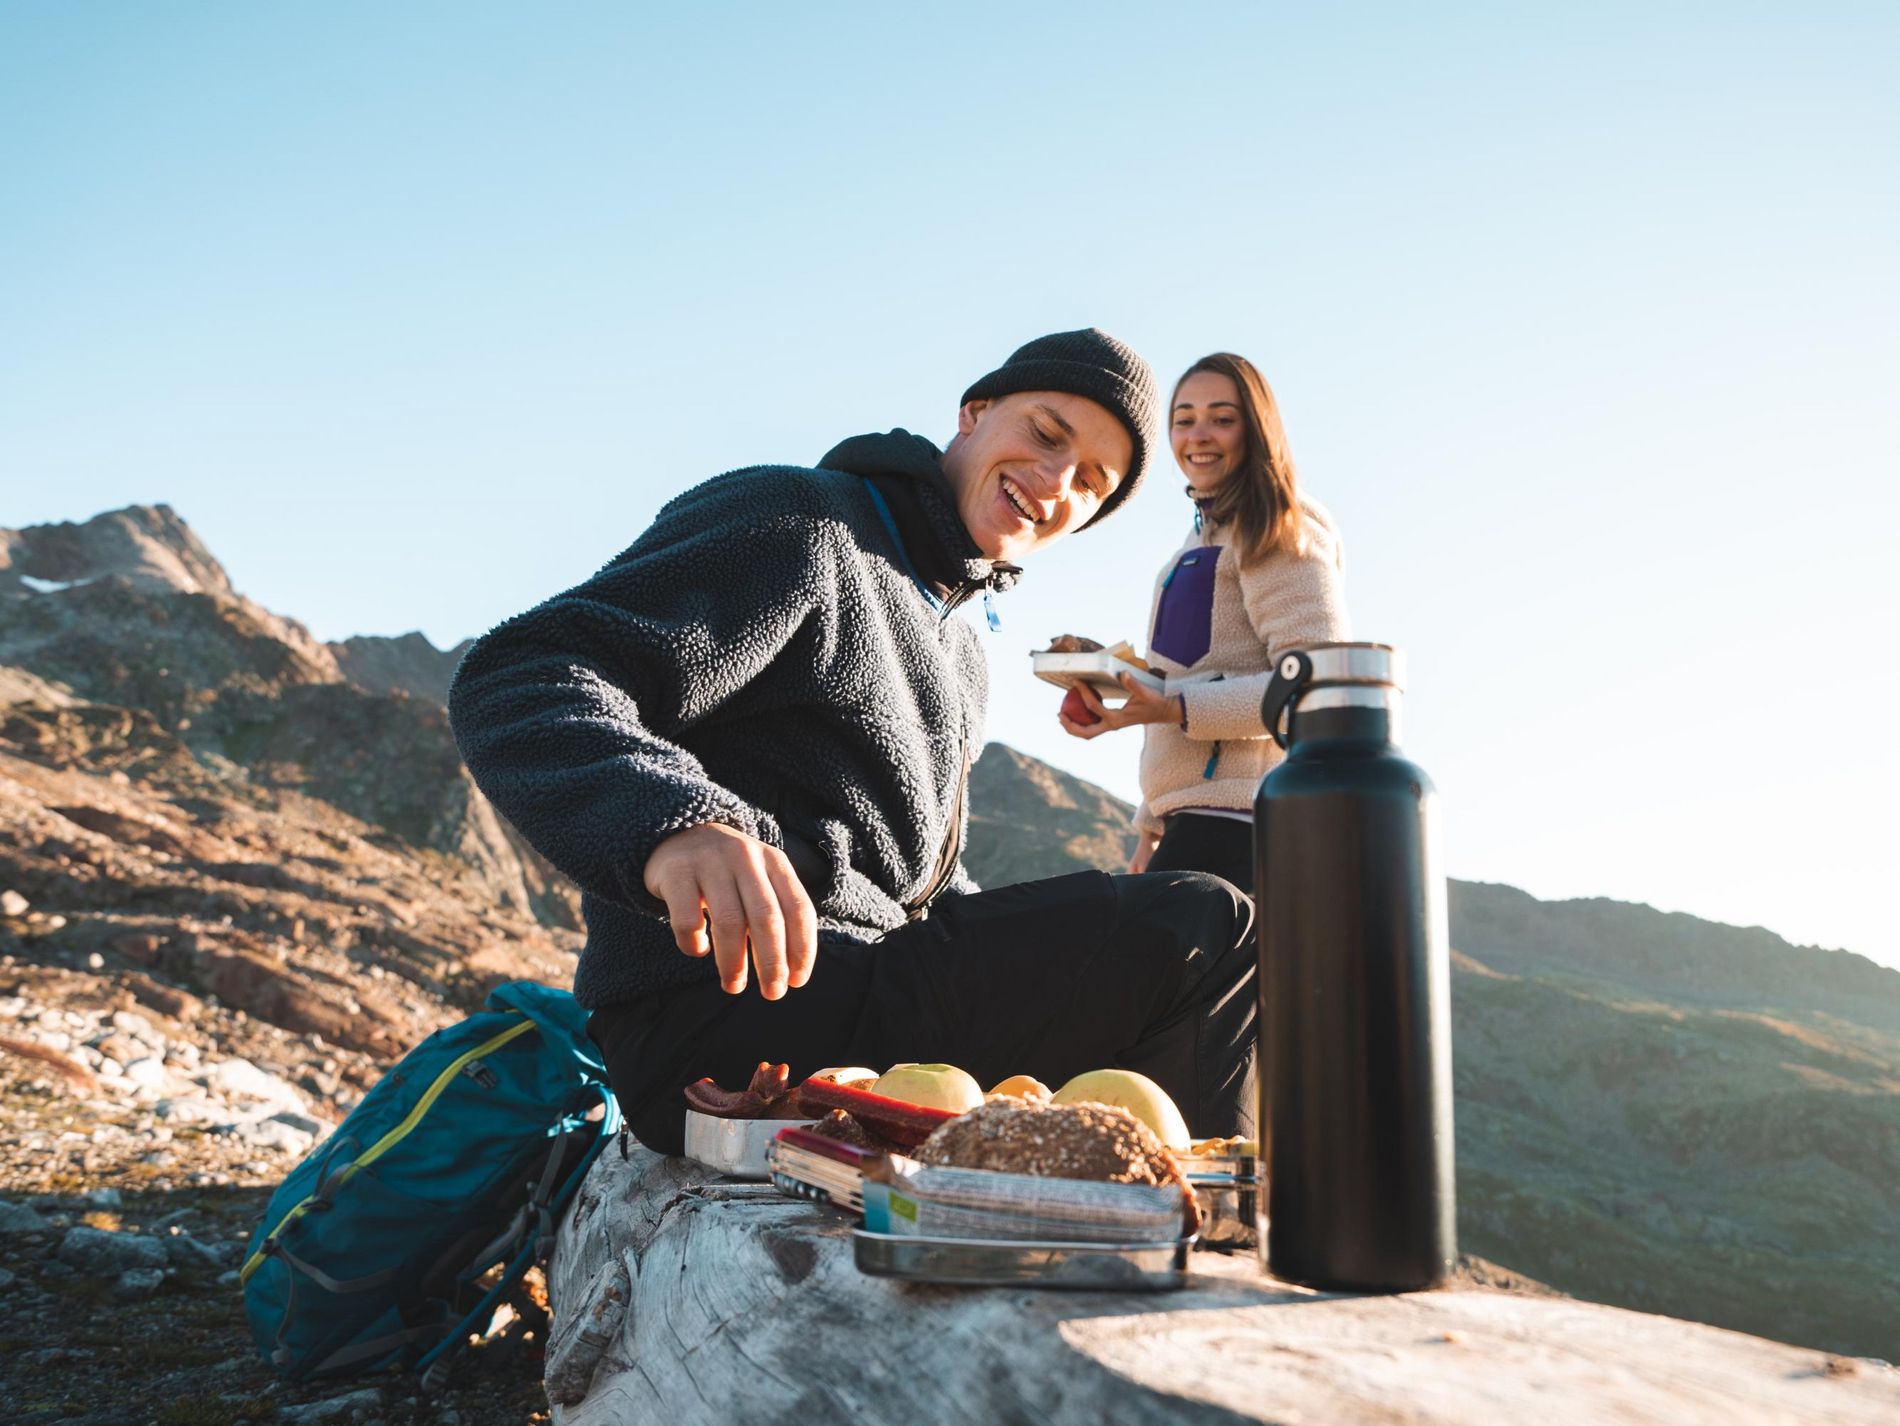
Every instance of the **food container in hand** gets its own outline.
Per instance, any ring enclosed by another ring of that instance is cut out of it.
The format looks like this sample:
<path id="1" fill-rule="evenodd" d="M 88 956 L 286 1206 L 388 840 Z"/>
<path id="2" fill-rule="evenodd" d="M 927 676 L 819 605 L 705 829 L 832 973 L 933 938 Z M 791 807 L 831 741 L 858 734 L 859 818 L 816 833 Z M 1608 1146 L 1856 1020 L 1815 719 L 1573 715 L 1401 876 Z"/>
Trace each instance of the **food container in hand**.
<path id="1" fill-rule="evenodd" d="M 1165 692 L 1165 682 L 1160 676 L 1137 667 L 1105 650 L 1077 653 L 1032 652 L 1032 670 L 1038 678 L 1064 688 L 1087 682 L 1102 697 L 1125 698 L 1128 690 L 1119 682 L 1119 675 L 1126 674 L 1153 692 Z"/>
<path id="2" fill-rule="evenodd" d="M 687 1109 L 685 1126 L 685 1155 L 713 1171 L 732 1177 L 765 1181 L 769 1176 L 765 1150 L 780 1130 L 806 1121 L 779 1119 L 736 1119 L 716 1117 Z"/>

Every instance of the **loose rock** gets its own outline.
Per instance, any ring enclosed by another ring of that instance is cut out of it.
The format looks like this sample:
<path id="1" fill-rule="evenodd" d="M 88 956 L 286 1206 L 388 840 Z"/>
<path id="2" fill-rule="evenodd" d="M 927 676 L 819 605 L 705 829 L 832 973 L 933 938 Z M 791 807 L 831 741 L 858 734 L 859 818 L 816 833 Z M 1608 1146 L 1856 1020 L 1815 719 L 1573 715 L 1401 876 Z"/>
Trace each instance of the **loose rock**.
<path id="1" fill-rule="evenodd" d="M 119 1273 L 114 1286 L 114 1295 L 121 1301 L 137 1301 L 154 1296 L 163 1285 L 165 1275 L 163 1269 L 153 1267 L 132 1269 Z"/>
<path id="2" fill-rule="evenodd" d="M 254 1099 L 288 1108 L 302 1108 L 301 1094 L 286 1082 L 260 1069 L 248 1060 L 234 1059 L 222 1061 L 212 1066 L 200 1076 L 207 1089 L 223 1095 Z"/>
<path id="3" fill-rule="evenodd" d="M 366 1388 L 345 1395 L 317 1402 L 298 1405 L 287 1405 L 279 1409 L 277 1420 L 289 1426 L 314 1426 L 319 1423 L 348 1419 L 354 1411 L 370 1412 L 381 1408 L 382 1394 L 379 1388 Z"/>
<path id="4" fill-rule="evenodd" d="M 141 1087 L 156 1090 L 162 1088 L 166 1080 L 166 1072 L 161 1060 L 149 1056 L 133 1060 L 126 1064 L 123 1073 L 127 1080 Z"/>
<path id="5" fill-rule="evenodd" d="M 288 1153 L 301 1154 L 313 1145 L 315 1137 L 277 1119 L 273 1118 L 256 1123 L 241 1123 L 233 1126 L 233 1133 L 243 1142 L 255 1148 L 279 1150 Z"/>
<path id="6" fill-rule="evenodd" d="M 159 1240 L 132 1234 L 108 1232 L 81 1225 L 70 1228 L 56 1252 L 59 1263 L 80 1274 L 98 1277 L 114 1276 L 139 1268 L 161 1269 L 167 1265 L 168 1257 L 164 1244 Z"/>
<path id="7" fill-rule="evenodd" d="M 50 1226 L 42 1216 L 30 1206 L 0 1201 L 0 1235 L 16 1235 L 44 1231 Z"/>
<path id="8" fill-rule="evenodd" d="M 185 1233 L 179 1233 L 161 1239 L 170 1265 L 185 1272 L 210 1274 L 222 1271 L 224 1260 L 218 1249 Z"/>

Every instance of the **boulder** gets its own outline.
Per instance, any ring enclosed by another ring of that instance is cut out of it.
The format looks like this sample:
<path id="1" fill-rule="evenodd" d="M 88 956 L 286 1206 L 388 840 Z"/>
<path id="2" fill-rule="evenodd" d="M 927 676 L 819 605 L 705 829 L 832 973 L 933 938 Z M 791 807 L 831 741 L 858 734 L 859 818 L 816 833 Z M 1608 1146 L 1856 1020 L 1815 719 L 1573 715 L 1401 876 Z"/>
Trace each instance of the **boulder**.
<path id="1" fill-rule="evenodd" d="M 56 1254 L 58 1261 L 83 1276 L 112 1277 L 138 1269 L 162 1269 L 168 1265 L 168 1255 L 163 1242 L 156 1238 L 101 1230 L 82 1225 L 70 1228 L 62 1240 Z"/>
<path id="2" fill-rule="evenodd" d="M 1405 1421 L 1420 1426 L 1461 1426 L 1524 1417 L 1545 1426 L 1671 1421 L 1888 1423 L 1900 1418 L 1900 1372 L 1871 1360 L 1843 1358 L 1706 1326 L 1563 1298 L 1517 1294 L 1479 1285 L 1411 1295 L 1361 1296 L 1311 1291 L 1265 1277 L 1251 1255 L 1194 1254 L 1183 1290 L 1156 1294 L 939 1287 L 867 1277 L 856 1271 L 846 1214 L 783 1196 L 767 1185 L 735 1183 L 624 1141 L 601 1156 L 563 1222 L 549 1274 L 553 1317 L 546 1369 L 555 1426 L 742 1426 L 755 1422 L 850 1420 L 860 1426 L 1033 1421 L 1058 1426 L 1104 1423 Z"/>
<path id="3" fill-rule="evenodd" d="M 0 1201 L 0 1236 L 22 1235 L 44 1231 L 50 1225 L 31 1205 Z"/>
<path id="4" fill-rule="evenodd" d="M 286 1405 L 280 1408 L 276 1420 L 286 1426 L 314 1426 L 318 1423 L 359 1420 L 380 1410 L 383 1394 L 379 1387 L 367 1387 L 340 1396 L 307 1403 Z"/>
<path id="5" fill-rule="evenodd" d="M 143 1300 L 156 1294 L 163 1285 L 165 1276 L 163 1269 L 153 1267 L 128 1269 L 119 1274 L 114 1285 L 114 1295 L 118 1300 L 130 1302 Z"/>
<path id="6" fill-rule="evenodd" d="M 151 1056 L 145 1056 L 131 1061 L 124 1066 L 123 1075 L 126 1080 L 140 1087 L 157 1091 L 164 1087 L 167 1077 L 162 1060 Z"/>
<path id="7" fill-rule="evenodd" d="M 232 1059 L 219 1062 L 207 1068 L 199 1077 L 208 1089 L 229 1099 L 249 1100 L 296 1109 L 303 1108 L 302 1096 L 293 1086 L 244 1059 Z"/>
<path id="8" fill-rule="evenodd" d="M 176 1231 L 162 1239 L 169 1265 L 184 1272 L 202 1274 L 214 1274 L 222 1270 L 224 1263 L 223 1256 L 215 1245 L 205 1243 L 187 1233 Z"/>
<path id="9" fill-rule="evenodd" d="M 233 1007 L 294 1033 L 320 1036 L 334 1044 L 387 1057 L 406 1047 L 390 1028 L 401 1017 L 362 994 L 345 1003 L 341 992 L 320 990 L 293 971 L 256 952 L 245 950 L 211 950 L 198 954 L 191 970 L 204 990 Z"/>
<path id="10" fill-rule="evenodd" d="M 279 1151 L 284 1153 L 300 1155 L 307 1151 L 315 1141 L 313 1136 L 275 1118 L 254 1122 L 240 1122 L 232 1126 L 230 1132 L 239 1140 L 252 1148 Z"/>

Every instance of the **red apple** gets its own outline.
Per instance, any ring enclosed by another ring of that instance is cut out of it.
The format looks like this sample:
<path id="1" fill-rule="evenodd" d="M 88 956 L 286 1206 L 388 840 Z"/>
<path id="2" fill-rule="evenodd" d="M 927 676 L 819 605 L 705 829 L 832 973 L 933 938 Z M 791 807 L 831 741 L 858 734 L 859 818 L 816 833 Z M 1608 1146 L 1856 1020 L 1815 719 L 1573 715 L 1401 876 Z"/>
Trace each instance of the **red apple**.
<path id="1" fill-rule="evenodd" d="M 1100 721 L 1099 715 L 1090 710 L 1084 701 L 1078 687 L 1071 687 L 1066 693 L 1061 705 L 1061 714 L 1073 722 L 1083 725 L 1091 725 Z"/>

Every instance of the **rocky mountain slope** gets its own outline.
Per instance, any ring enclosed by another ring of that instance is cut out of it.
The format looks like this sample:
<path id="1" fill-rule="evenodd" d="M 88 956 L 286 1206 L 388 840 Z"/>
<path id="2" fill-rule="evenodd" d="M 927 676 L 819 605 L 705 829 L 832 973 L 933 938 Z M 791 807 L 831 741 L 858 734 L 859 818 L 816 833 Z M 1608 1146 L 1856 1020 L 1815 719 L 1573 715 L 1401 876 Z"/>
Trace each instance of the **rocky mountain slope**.
<path id="1" fill-rule="evenodd" d="M 182 520 L 162 505 L 0 534 L 0 1392 L 19 1418 L 238 1422 L 325 1394 L 274 1387 L 238 1330 L 228 1261 L 268 1189 L 401 1051 L 516 975 L 565 984 L 579 943 L 575 895 L 495 816 L 459 766 L 438 697 L 456 660 L 417 635 L 329 644 L 242 597 Z M 1541 903 L 1503 887 L 1453 885 L 1461 1227 L 1466 1247 L 1566 1290 L 1851 1353 L 1900 1356 L 1889 1297 L 1900 1259 L 1900 976 L 1845 954 L 1792 947 L 1771 936 L 1606 902 Z M 1124 860 L 1127 809 L 1102 790 L 995 745 L 973 770 L 969 864 L 986 885 Z M 531 1323 L 483 1354 L 466 1390 L 424 1408 L 394 1391 L 358 1408 L 369 1418 L 520 1422 L 537 1408 Z"/>

